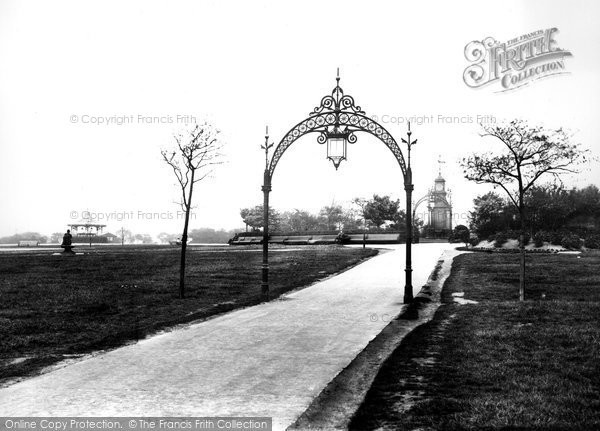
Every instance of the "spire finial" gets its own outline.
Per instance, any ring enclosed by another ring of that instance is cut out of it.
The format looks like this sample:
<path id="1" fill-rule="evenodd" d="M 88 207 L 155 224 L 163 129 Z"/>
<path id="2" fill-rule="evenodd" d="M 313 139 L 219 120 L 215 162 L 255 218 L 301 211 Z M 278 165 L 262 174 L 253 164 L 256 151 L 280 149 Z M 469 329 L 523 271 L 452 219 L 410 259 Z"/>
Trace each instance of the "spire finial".
<path id="1" fill-rule="evenodd" d="M 447 162 L 443 161 L 442 156 L 440 153 L 438 156 L 438 176 L 442 177 L 441 176 L 441 166 Z"/>
<path id="2" fill-rule="evenodd" d="M 273 143 L 269 144 L 268 141 L 269 140 L 268 125 L 266 125 L 265 132 L 265 144 L 260 146 L 265 152 L 265 169 L 268 169 L 269 163 L 269 150 L 273 145 Z"/>
<path id="3" fill-rule="evenodd" d="M 337 73 L 336 80 L 339 86 L 340 76 L 339 67 L 337 67 Z"/>

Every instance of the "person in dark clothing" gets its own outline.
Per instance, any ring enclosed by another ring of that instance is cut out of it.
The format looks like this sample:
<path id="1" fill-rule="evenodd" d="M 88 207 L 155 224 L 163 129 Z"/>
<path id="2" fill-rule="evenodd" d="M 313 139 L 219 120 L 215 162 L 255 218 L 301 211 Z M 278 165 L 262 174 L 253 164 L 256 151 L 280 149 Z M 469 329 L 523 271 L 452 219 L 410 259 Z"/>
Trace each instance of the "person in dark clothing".
<path id="1" fill-rule="evenodd" d="M 63 236 L 63 240 L 61 246 L 63 249 L 64 247 L 64 253 L 74 253 L 72 249 L 73 248 L 72 243 L 72 236 L 69 229 Z"/>
<path id="2" fill-rule="evenodd" d="M 64 233 L 62 245 L 68 245 L 68 246 L 72 245 L 72 237 L 69 228 L 65 234 Z"/>

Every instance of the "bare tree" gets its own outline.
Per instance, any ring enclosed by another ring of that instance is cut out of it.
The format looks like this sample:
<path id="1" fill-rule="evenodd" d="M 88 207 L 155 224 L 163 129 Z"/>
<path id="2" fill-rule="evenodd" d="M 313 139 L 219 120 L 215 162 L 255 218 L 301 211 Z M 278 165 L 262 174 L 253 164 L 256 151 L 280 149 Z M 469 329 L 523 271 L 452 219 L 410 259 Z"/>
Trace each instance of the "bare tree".
<path id="1" fill-rule="evenodd" d="M 368 199 L 357 197 L 352 200 L 352 203 L 357 209 L 358 214 L 362 217 L 363 223 L 363 235 L 362 248 L 365 249 L 366 247 L 366 241 L 367 219 L 366 208 L 368 203 Z"/>
<path id="2" fill-rule="evenodd" d="M 172 169 L 178 181 L 181 191 L 180 205 L 185 215 L 184 227 L 181 239 L 181 250 L 179 295 L 182 299 L 185 295 L 185 268 L 189 221 L 192 205 L 194 185 L 208 177 L 212 172 L 214 166 L 222 163 L 221 158 L 222 143 L 219 138 L 219 131 L 207 122 L 187 127 L 174 136 L 175 143 L 174 148 L 162 150 L 161 153 L 164 160 Z"/>
<path id="3" fill-rule="evenodd" d="M 481 136 L 494 138 L 504 145 L 504 151 L 499 154 L 490 153 L 476 154 L 463 158 L 461 163 L 466 178 L 479 184 L 486 183 L 503 189 L 519 212 L 521 234 L 519 239 L 520 257 L 520 273 L 519 296 L 520 301 L 524 301 L 525 275 L 525 262 L 524 237 L 526 225 L 525 197 L 541 176 L 553 176 L 560 181 L 560 174 L 577 172 L 575 166 L 586 161 L 587 150 L 582 150 L 579 145 L 570 143 L 570 136 L 561 128 L 554 130 L 546 130 L 540 127 L 530 127 L 522 120 L 514 120 L 507 124 L 484 126 Z"/>

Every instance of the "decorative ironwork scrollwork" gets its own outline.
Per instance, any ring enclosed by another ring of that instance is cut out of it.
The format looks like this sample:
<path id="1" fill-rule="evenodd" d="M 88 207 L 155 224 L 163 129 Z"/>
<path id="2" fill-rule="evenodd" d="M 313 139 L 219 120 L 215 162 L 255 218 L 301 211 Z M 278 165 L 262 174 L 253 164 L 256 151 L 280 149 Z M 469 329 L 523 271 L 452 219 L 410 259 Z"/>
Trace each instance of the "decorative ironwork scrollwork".
<path id="1" fill-rule="evenodd" d="M 310 133 L 318 133 L 317 142 L 323 145 L 333 130 L 348 132 L 347 141 L 352 144 L 357 142 L 357 137 L 354 132 L 360 131 L 368 133 L 374 136 L 384 143 L 392 152 L 400 165 L 403 175 L 407 173 L 404 157 L 398 145 L 390 133 L 380 124 L 365 115 L 360 106 L 356 105 L 354 99 L 348 95 L 344 95 L 343 91 L 339 85 L 339 76 L 331 95 L 323 97 L 320 104 L 311 113 L 309 117 L 296 124 L 281 140 L 274 152 L 269 165 L 269 175 L 272 176 L 276 166 L 285 151 L 299 138 Z"/>
<path id="2" fill-rule="evenodd" d="M 317 138 L 317 142 L 320 144 L 324 144 L 327 142 L 328 136 L 327 130 L 322 130 Z"/>
<path id="3" fill-rule="evenodd" d="M 360 106 L 356 105 L 353 97 L 349 95 L 345 95 L 342 88 L 339 85 L 340 78 L 338 76 L 336 85 L 331 94 L 323 97 L 319 106 L 315 107 L 313 111 L 309 115 L 313 115 L 328 111 L 340 112 L 345 110 L 356 113 L 364 114 Z"/>
<path id="4" fill-rule="evenodd" d="M 353 131 L 348 134 L 348 135 L 347 139 L 349 143 L 353 144 L 357 142 L 357 138 Z"/>

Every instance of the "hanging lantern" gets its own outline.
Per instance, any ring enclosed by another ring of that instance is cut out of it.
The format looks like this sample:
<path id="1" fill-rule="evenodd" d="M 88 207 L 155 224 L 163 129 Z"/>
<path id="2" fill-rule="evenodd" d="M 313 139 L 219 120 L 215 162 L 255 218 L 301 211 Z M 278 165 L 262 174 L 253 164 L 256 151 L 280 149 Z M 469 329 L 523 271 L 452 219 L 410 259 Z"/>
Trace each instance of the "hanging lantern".
<path id="1" fill-rule="evenodd" d="M 332 161 L 333 164 L 336 169 L 337 170 L 341 162 L 346 159 L 346 155 L 348 138 L 348 132 L 333 131 L 327 134 L 327 158 Z"/>

